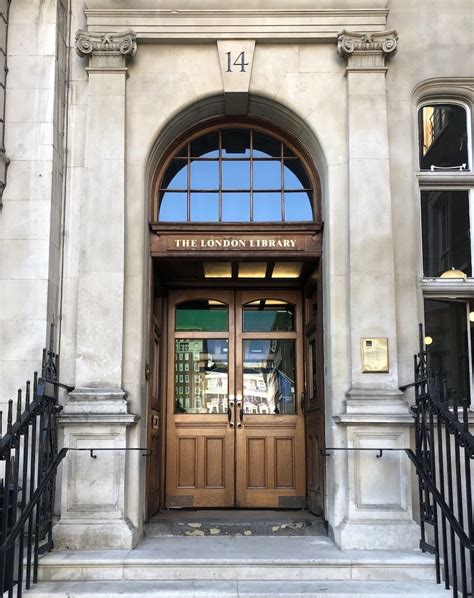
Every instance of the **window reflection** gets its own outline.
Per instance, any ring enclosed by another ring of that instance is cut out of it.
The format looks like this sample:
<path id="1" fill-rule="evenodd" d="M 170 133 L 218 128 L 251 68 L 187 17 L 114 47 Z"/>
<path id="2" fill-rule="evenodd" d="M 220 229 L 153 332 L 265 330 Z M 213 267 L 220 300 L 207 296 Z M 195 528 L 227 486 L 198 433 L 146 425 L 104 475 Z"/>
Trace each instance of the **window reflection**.
<path id="1" fill-rule="evenodd" d="M 164 177 L 162 187 L 171 190 L 186 190 L 188 185 L 187 178 L 187 161 L 179 159 L 175 159 L 171 161 Z"/>
<path id="2" fill-rule="evenodd" d="M 256 340 L 243 340 L 243 406 L 245 414 L 295 414 L 295 344 L 293 340 L 267 339 L 260 339 Z"/>
<path id="3" fill-rule="evenodd" d="M 272 299 L 262 299 L 246 304 L 243 309 L 243 332 L 280 331 L 295 331 L 295 310 L 294 306 L 286 302 Z"/>
<path id="4" fill-rule="evenodd" d="M 222 189 L 250 189 L 250 161 L 222 161 Z"/>
<path id="5" fill-rule="evenodd" d="M 468 276 L 472 276 L 470 238 L 470 232 L 469 199 L 467 191 L 421 191 L 423 255 L 423 265 L 424 275 L 436 277 L 453 267 L 462 271 Z"/>
<path id="6" fill-rule="evenodd" d="M 193 160 L 191 163 L 191 175 L 190 186 L 192 190 L 200 189 L 213 190 L 219 188 L 219 165 L 217 161 L 201 161 Z"/>
<path id="7" fill-rule="evenodd" d="M 190 146 L 190 153 L 191 157 L 212 158 L 217 158 L 219 154 L 219 133 L 216 132 L 205 135 L 191 142 Z"/>
<path id="8" fill-rule="evenodd" d="M 248 222 L 250 219 L 250 193 L 222 193 L 222 222 Z"/>
<path id="9" fill-rule="evenodd" d="M 250 131 L 247 129 L 224 129 L 222 132 L 222 158 L 241 158 L 250 157 Z"/>
<path id="10" fill-rule="evenodd" d="M 261 161 L 254 162 L 253 167 L 253 185 L 255 189 L 281 189 L 282 185 L 281 176 L 281 161 L 271 161 L 263 160 Z"/>
<path id="11" fill-rule="evenodd" d="M 187 219 L 187 193 L 162 192 L 160 195 L 161 197 L 160 205 L 159 220 L 165 222 L 185 222 Z"/>
<path id="12" fill-rule="evenodd" d="M 226 413 L 228 406 L 228 339 L 176 339 L 175 344 L 175 413 Z"/>
<path id="13" fill-rule="evenodd" d="M 285 192 L 285 221 L 291 222 L 292 221 L 312 221 L 312 212 L 309 198 L 306 192 L 297 193 L 295 192 Z"/>
<path id="14" fill-rule="evenodd" d="M 219 332 L 228 330 L 228 307 L 223 303 L 217 301 L 207 300 L 192 300 L 177 305 L 176 310 L 176 320 L 175 325 L 176 331 L 215 331 Z"/>
<path id="15" fill-rule="evenodd" d="M 281 193 L 263 192 L 255 192 L 253 196 L 253 218 L 255 222 L 276 222 L 282 220 L 281 207 Z"/>
<path id="16" fill-rule="evenodd" d="M 467 126 L 466 110 L 461 106 L 450 104 L 436 104 L 419 108 L 419 123 L 420 169 L 445 168 L 462 168 L 463 163 L 468 168 Z"/>
<path id="17" fill-rule="evenodd" d="M 255 132 L 253 136 L 253 158 L 263 158 L 270 157 L 281 158 L 281 142 L 267 135 L 257 132 Z"/>
<path id="18" fill-rule="evenodd" d="M 217 222 L 219 219 L 219 197 L 217 193 L 191 193 L 190 201 L 191 213 L 191 221 L 198 222 Z"/>
<path id="19" fill-rule="evenodd" d="M 456 391 L 458 404 L 465 402 L 470 403 L 470 368 L 471 357 L 469 353 L 468 326 L 468 304 L 464 301 L 428 300 L 424 301 L 425 309 L 425 335 L 432 338 L 432 344 L 428 346 L 431 354 L 431 363 L 434 374 L 439 375 L 440 379 L 446 382 L 446 387 L 442 388 L 443 400 L 452 401 L 451 393 Z"/>

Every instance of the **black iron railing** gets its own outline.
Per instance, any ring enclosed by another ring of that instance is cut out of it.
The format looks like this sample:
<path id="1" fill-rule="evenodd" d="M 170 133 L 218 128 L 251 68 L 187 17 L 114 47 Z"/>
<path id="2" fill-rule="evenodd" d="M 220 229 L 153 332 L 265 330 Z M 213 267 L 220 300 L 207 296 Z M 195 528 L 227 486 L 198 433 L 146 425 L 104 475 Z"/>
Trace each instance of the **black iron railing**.
<path id="1" fill-rule="evenodd" d="M 453 596 L 472 597 L 474 585 L 474 537 L 472 480 L 474 469 L 474 437 L 469 430 L 469 408 L 466 400 L 459 403 L 455 390 L 447 388 L 446 382 L 431 367 L 430 350 L 424 347 L 423 327 L 419 327 L 420 343 L 419 352 L 414 358 L 415 382 L 400 388 L 404 390 L 413 386 L 415 393 L 415 403 L 412 408 L 415 420 L 415 450 L 407 449 L 406 453 L 414 465 L 418 476 L 421 532 L 420 548 L 426 552 L 432 553 L 435 557 L 437 582 L 441 583 L 442 578 L 447 589 L 452 588 Z"/>
<path id="2" fill-rule="evenodd" d="M 24 587 L 28 588 L 37 581 L 39 555 L 53 549 L 52 531 L 56 474 L 58 466 L 68 449 L 58 450 L 58 417 L 61 410 L 58 399 L 58 387 L 62 385 L 58 381 L 59 356 L 53 352 L 53 327 L 51 327 L 50 349 L 43 351 L 41 378 L 35 371 L 32 385 L 27 380 L 25 394 L 19 389 L 16 404 L 16 416 L 13 412 L 13 400 L 9 401 L 5 435 L 0 438 L 0 470 L 2 474 L 0 481 L 0 595 L 7 591 L 9 598 L 13 597 L 15 586 L 17 597 L 21 596 Z M 0 431 L 2 415 L 0 411 Z"/>

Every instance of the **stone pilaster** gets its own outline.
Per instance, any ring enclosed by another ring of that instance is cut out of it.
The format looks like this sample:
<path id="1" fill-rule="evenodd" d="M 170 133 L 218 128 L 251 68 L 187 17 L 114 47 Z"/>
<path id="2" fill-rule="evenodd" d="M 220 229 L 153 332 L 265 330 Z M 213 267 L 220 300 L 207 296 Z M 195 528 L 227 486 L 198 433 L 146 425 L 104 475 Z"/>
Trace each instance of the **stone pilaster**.
<path id="1" fill-rule="evenodd" d="M 335 420 L 347 427 L 347 448 L 403 448 L 409 445 L 408 426 L 411 420 L 406 402 L 398 389 L 397 344 L 395 281 L 385 75 L 387 70 L 386 59 L 393 56 L 397 50 L 398 38 L 395 30 L 375 33 L 343 32 L 338 36 L 338 54 L 347 61 L 349 172 L 350 323 L 351 335 L 351 385 L 346 398 L 346 412 Z M 376 458 L 376 452 L 354 451 L 348 453 L 348 504 L 345 522 L 335 531 L 337 540 L 346 548 L 406 548 L 416 546 L 417 530 L 412 518 L 409 465 L 403 452 L 385 452 L 382 458 Z M 388 338 L 388 366 L 377 373 L 364 372 L 361 343 L 364 338 Z"/>
<path id="2" fill-rule="evenodd" d="M 90 448 L 126 449 L 126 429 L 138 419 L 128 412 L 126 394 L 122 389 L 122 376 L 125 248 L 124 243 L 125 213 L 125 161 L 126 139 L 125 119 L 127 64 L 136 52 L 136 41 L 133 31 L 109 34 L 79 30 L 76 35 L 77 55 L 88 59 L 88 88 L 85 151 L 85 182 L 81 208 L 81 246 L 79 272 L 77 329 L 76 384 L 64 409 L 62 420 L 65 446 L 72 448 Z M 56 529 L 56 543 L 60 546 L 80 548 L 130 548 L 138 540 L 136 531 L 127 519 L 125 509 L 125 453 L 122 449 L 96 452 L 96 458 L 92 459 L 88 452 L 70 451 L 65 465 L 63 478 L 61 520 Z"/>

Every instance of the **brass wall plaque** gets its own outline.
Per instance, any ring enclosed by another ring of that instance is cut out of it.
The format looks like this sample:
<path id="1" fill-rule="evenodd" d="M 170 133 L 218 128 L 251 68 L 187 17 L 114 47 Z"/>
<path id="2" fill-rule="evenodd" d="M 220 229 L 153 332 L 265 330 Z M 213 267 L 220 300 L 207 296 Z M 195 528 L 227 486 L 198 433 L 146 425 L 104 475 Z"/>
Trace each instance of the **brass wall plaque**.
<path id="1" fill-rule="evenodd" d="M 388 343 L 388 338 L 361 338 L 361 350 L 362 372 L 365 373 L 387 373 L 389 370 Z"/>

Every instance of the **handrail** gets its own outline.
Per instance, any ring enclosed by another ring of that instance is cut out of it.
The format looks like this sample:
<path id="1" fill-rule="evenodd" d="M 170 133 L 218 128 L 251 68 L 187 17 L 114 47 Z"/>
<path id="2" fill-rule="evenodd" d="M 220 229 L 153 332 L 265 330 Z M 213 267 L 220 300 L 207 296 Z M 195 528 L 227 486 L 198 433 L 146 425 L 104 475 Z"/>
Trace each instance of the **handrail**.
<path id="1" fill-rule="evenodd" d="M 12 546 L 18 535 L 22 530 L 24 525 L 34 509 L 37 505 L 40 498 L 45 489 L 51 480 L 56 474 L 59 465 L 66 455 L 69 449 L 67 448 L 62 448 L 42 479 L 41 483 L 39 484 L 28 505 L 23 511 L 21 516 L 9 533 L 6 540 L 0 547 L 0 552 L 8 550 Z"/>
<path id="2" fill-rule="evenodd" d="M 417 472 L 420 513 L 420 548 L 433 554 L 435 558 L 436 579 L 439 584 L 443 573 L 445 587 L 452 590 L 454 597 L 472 598 L 474 587 L 474 546 L 473 495 L 471 469 L 474 456 L 474 437 L 469 430 L 469 416 L 467 402 L 458 405 L 456 393 L 452 389 L 448 392 L 446 381 L 442 380 L 439 372 L 433 371 L 430 347 L 425 347 L 423 327 L 419 324 L 419 352 L 414 357 L 414 382 L 401 386 L 400 390 L 414 389 L 415 402 L 411 409 L 415 425 L 415 450 L 409 449 L 405 451 Z M 462 419 L 458 416 L 461 409 Z"/>
<path id="3" fill-rule="evenodd" d="M 441 494 L 437 489 L 430 478 L 426 473 L 421 462 L 417 458 L 414 452 L 410 449 L 404 449 L 407 455 L 415 467 L 417 472 L 423 479 L 429 489 L 435 498 L 438 505 L 443 513 L 449 521 L 465 548 L 471 551 L 474 551 L 474 542 L 471 541 L 464 531 L 444 500 Z"/>

